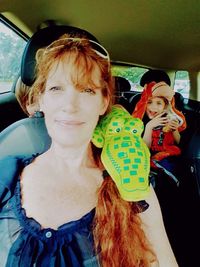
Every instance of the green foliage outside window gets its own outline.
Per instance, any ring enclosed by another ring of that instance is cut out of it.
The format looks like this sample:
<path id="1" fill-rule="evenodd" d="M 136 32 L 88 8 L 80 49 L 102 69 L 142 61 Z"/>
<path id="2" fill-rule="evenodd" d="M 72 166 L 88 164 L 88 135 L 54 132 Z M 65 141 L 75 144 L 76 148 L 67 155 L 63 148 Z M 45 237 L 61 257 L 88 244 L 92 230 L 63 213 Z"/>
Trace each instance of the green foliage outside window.
<path id="1" fill-rule="evenodd" d="M 143 68 L 139 67 L 135 67 L 123 66 L 113 65 L 112 68 L 112 72 L 113 76 L 118 76 L 126 78 L 130 82 L 131 86 L 131 90 L 136 91 L 141 91 L 142 89 L 142 88 L 139 84 L 140 80 L 142 76 L 148 69 Z"/>
<path id="2" fill-rule="evenodd" d="M 179 70 L 181 71 L 176 71 L 175 79 L 174 84 L 174 88 L 175 92 L 178 92 L 183 95 L 183 97 L 187 98 L 189 97 L 190 87 L 190 82 L 189 75 L 188 71 L 183 71 Z"/>
<path id="3" fill-rule="evenodd" d="M 5 92 L 11 90 L 11 87 L 19 72 L 20 71 L 21 59 L 24 48 L 26 44 L 26 41 L 24 40 L 13 31 L 2 23 L 0 21 L 0 63 L 1 61 L 0 68 L 0 92 Z"/>

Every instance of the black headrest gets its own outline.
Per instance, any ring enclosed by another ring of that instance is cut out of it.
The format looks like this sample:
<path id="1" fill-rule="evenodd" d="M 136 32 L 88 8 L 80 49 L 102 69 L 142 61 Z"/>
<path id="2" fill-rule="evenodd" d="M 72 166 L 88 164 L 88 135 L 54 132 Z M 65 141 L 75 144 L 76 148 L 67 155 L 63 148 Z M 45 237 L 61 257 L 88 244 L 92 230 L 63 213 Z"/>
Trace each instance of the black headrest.
<path id="1" fill-rule="evenodd" d="M 170 86 L 171 84 L 171 83 L 170 79 L 168 75 L 165 71 L 161 70 L 150 70 L 146 72 L 145 72 L 141 78 L 140 83 L 141 86 L 144 87 L 144 85 L 149 83 L 152 82 L 159 82 L 163 81 L 164 82 Z"/>
<path id="2" fill-rule="evenodd" d="M 38 49 L 49 45 L 52 42 L 57 39 L 62 35 L 66 33 L 70 34 L 71 35 L 78 35 L 82 36 L 83 35 L 87 38 L 94 41 L 98 42 L 98 40 L 90 33 L 85 30 L 75 27 L 63 25 L 54 25 L 38 30 L 29 40 L 25 48 L 22 56 L 21 69 L 21 78 L 24 84 L 28 86 L 30 86 L 34 83 L 35 75 L 34 76 L 36 62 L 35 57 L 36 53 Z"/>
<path id="3" fill-rule="evenodd" d="M 126 78 L 118 76 L 114 76 L 115 82 L 115 86 L 116 92 L 125 92 L 130 91 L 131 88 L 131 84 L 130 83 Z"/>

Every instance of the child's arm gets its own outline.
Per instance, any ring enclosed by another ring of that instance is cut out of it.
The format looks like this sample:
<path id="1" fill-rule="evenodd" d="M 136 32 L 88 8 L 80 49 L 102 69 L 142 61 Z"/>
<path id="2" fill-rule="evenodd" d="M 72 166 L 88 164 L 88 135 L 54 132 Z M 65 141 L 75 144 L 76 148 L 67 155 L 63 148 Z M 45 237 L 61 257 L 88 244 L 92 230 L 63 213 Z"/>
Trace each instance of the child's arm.
<path id="1" fill-rule="evenodd" d="M 180 142 L 180 138 L 181 138 L 180 134 L 178 130 L 179 124 L 177 120 L 173 120 L 169 122 L 169 126 L 173 132 L 173 136 L 176 143 L 177 144 L 181 143 Z"/>
<path id="2" fill-rule="evenodd" d="M 180 142 L 180 138 L 181 138 L 180 134 L 178 130 L 174 130 L 176 131 L 173 131 L 173 136 L 176 143 L 179 144 Z"/>
<path id="3" fill-rule="evenodd" d="M 144 141 L 149 148 L 151 147 L 152 139 L 152 132 L 153 128 L 157 127 L 158 126 L 165 126 L 168 121 L 169 120 L 165 117 L 162 116 L 166 113 L 164 112 L 151 119 L 148 123 L 147 123 L 144 131 L 143 138 Z"/>

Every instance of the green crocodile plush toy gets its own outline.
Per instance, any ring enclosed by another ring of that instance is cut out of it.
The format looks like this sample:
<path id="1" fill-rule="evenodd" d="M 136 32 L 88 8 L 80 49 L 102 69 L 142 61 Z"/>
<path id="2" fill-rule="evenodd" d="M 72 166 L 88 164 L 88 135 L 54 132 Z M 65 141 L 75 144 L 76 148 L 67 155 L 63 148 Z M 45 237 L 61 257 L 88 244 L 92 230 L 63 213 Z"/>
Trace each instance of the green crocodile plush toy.
<path id="1" fill-rule="evenodd" d="M 112 108 L 111 112 L 101 119 L 94 131 L 92 141 L 96 147 L 102 148 L 101 159 L 107 171 L 116 184 L 122 198 L 127 201 L 136 201 L 143 200 L 149 195 L 149 179 L 148 179 L 150 168 L 150 155 L 149 150 L 141 137 L 141 134 L 144 128 L 143 123 L 139 118 L 133 118 L 122 106 L 116 105 Z"/>

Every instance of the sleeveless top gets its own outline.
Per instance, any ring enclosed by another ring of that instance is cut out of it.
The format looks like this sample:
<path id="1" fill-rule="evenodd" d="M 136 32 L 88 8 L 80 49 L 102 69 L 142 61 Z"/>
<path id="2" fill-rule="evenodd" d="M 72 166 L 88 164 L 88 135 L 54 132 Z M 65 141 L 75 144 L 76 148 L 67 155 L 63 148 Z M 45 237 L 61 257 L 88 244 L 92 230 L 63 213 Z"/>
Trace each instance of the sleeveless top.
<path id="1" fill-rule="evenodd" d="M 26 217 L 25 211 L 21 205 L 21 196 L 20 179 L 19 175 L 25 166 L 31 163 L 31 162 L 37 155 L 21 156 L 15 157 L 9 156 L 1 160 L 0 161 L 0 266 L 4 267 L 67 267 L 95 267 L 100 266 L 94 247 L 92 231 L 92 224 L 95 213 L 95 208 L 78 220 L 65 223 L 56 230 L 49 228 L 41 228 L 41 225 L 37 221 L 32 218 Z M 147 209 L 148 205 L 145 201 L 141 201 L 140 204 L 142 211 Z"/>

